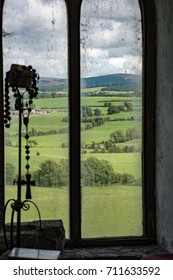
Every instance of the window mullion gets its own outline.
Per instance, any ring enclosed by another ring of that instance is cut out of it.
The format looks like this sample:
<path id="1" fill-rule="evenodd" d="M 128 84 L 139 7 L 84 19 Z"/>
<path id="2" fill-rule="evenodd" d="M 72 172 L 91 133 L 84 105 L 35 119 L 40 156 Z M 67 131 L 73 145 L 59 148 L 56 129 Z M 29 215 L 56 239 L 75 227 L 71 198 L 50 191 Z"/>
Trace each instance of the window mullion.
<path id="1" fill-rule="evenodd" d="M 67 0 L 68 18 L 68 28 L 69 50 L 69 97 L 70 131 L 69 147 L 70 155 L 69 154 L 70 160 L 70 237 L 73 243 L 78 243 L 81 237 L 81 199 L 80 176 L 80 35 L 79 31 L 80 11 L 80 1 L 77 0 L 72 2 Z M 73 70 L 75 65 L 75 71 Z"/>

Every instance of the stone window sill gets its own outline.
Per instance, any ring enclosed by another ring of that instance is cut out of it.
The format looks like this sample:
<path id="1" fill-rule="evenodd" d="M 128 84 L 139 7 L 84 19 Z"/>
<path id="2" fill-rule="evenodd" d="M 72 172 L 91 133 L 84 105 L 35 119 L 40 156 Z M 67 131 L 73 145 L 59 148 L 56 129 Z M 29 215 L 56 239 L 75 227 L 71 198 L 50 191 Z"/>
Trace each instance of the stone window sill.
<path id="1" fill-rule="evenodd" d="M 103 259 L 132 260 L 140 260 L 144 255 L 151 254 L 158 254 L 162 253 L 167 252 L 166 250 L 157 245 L 151 245 L 149 246 L 129 246 L 109 247 L 102 247 L 82 248 L 65 248 L 62 255 L 62 259 L 67 260 L 72 260 L 70 259 L 79 260 L 99 260 Z"/>

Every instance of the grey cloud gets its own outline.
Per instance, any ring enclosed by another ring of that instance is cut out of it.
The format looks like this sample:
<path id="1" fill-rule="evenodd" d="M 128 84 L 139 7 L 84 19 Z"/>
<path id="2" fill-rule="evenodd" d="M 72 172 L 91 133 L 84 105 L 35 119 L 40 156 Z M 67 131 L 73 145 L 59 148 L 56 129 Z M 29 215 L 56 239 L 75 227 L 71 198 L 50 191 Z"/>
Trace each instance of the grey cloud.
<path id="1" fill-rule="evenodd" d="M 99 1 L 88 0 L 84 0 L 82 6 L 82 13 L 86 15 L 86 17 L 93 16 L 97 18 L 106 19 L 113 19 L 116 21 L 122 22 L 123 21 L 127 21 L 127 18 L 140 18 L 140 13 L 139 4 L 138 0 L 115 0 L 111 2 L 110 0 L 102 0 L 99 4 Z"/>
<path id="2" fill-rule="evenodd" d="M 49 5 L 53 3 L 55 3 L 55 4 L 59 2 L 60 2 L 60 3 L 64 1 L 65 0 L 41 0 L 39 1 L 45 5 Z"/>
<path id="3" fill-rule="evenodd" d="M 53 76 L 66 74 L 67 48 L 67 37 L 65 19 L 66 17 L 65 0 L 34 0 L 26 1 L 20 0 L 16 1 L 12 0 L 6 0 L 4 8 L 4 29 L 9 32 L 14 32 L 13 36 L 4 39 L 4 60 L 5 64 L 9 64 L 13 59 L 24 63 L 30 60 L 37 63 L 38 69 L 46 75 L 50 74 Z M 92 70 L 96 74 L 105 70 L 108 74 L 112 71 L 120 71 L 120 65 L 116 67 L 110 63 L 109 58 L 119 58 L 127 56 L 127 65 L 129 55 L 135 57 L 141 55 L 141 43 L 140 17 L 139 10 L 134 7 L 139 0 L 104 0 L 100 1 L 96 0 L 83 0 L 81 18 L 81 43 L 82 63 L 88 60 L 82 71 L 86 68 L 86 73 Z M 94 58 L 94 51 L 91 57 L 89 49 L 98 50 L 98 54 Z"/>
<path id="4" fill-rule="evenodd" d="M 114 58 L 126 56 L 130 55 L 131 56 L 135 57 L 143 54 L 138 52 L 140 51 L 139 50 L 134 48 L 131 48 L 129 45 L 129 47 L 127 46 L 122 49 L 122 48 L 123 47 L 119 46 L 115 48 L 112 48 L 108 49 L 108 55 L 111 59 L 111 57 L 113 58 L 114 56 Z"/>
<path id="5" fill-rule="evenodd" d="M 106 49 L 108 50 L 112 49 L 116 50 L 121 48 L 121 54 L 120 54 L 119 50 L 117 55 L 115 50 L 114 53 L 115 57 L 121 55 L 126 54 L 128 49 L 129 53 L 136 53 L 137 56 L 141 51 L 141 30 L 136 30 L 136 26 L 134 29 L 132 23 L 126 24 L 115 24 L 115 23 L 108 26 L 108 24 L 103 22 L 103 24 L 102 25 L 98 25 L 94 28 L 93 29 L 89 28 L 85 31 L 82 31 L 82 35 L 81 37 L 83 41 L 82 42 L 84 46 L 84 48 L 90 47 L 91 48 L 95 48 Z"/>

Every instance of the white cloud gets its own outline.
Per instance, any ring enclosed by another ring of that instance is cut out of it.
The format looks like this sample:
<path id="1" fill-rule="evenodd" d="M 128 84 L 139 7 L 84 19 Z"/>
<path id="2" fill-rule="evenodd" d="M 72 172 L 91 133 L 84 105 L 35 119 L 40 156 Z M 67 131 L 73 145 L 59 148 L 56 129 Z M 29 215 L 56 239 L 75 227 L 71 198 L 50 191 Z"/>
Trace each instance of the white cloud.
<path id="1" fill-rule="evenodd" d="M 139 5 L 137 0 L 117 0 L 113 1 L 107 0 L 100 1 L 84 0 L 82 9 L 81 18 L 82 23 L 81 30 L 81 38 L 83 50 L 82 55 L 82 65 L 83 69 L 82 74 L 87 76 L 95 73 L 104 74 L 123 72 L 128 70 L 134 73 L 141 73 L 142 48 L 141 20 Z M 95 57 L 90 53 L 96 53 Z"/>
<path id="2" fill-rule="evenodd" d="M 107 19 L 111 19 L 115 20 L 119 22 L 124 21 L 128 21 L 129 17 L 132 18 L 139 18 L 140 16 L 139 10 L 137 9 L 136 8 L 138 4 L 138 0 L 112 0 L 114 1 L 108 0 L 97 1 L 89 0 L 83 0 L 82 9 L 82 11 L 88 19 L 90 16 L 94 16 L 97 18 Z"/>
<path id="3" fill-rule="evenodd" d="M 12 63 L 31 64 L 38 72 L 42 76 L 67 77 L 67 27 L 66 8 L 64 0 L 16 0 L 6 0 L 4 8 L 4 30 L 10 32 L 14 32 L 13 36 L 4 38 L 4 59 L 5 71 L 9 70 Z M 139 0 L 94 0 L 83 0 L 81 15 L 81 54 L 82 76 L 106 74 L 121 72 L 126 70 L 137 73 L 141 71 L 141 39 L 140 10 L 136 8 Z"/>
<path id="4" fill-rule="evenodd" d="M 27 65 L 31 64 L 36 68 L 40 75 L 65 77 L 67 74 L 67 25 L 65 4 L 63 0 L 52 1 L 32 0 L 28 1 L 18 0 L 17 2 L 12 0 L 6 0 L 4 10 L 4 29 L 10 32 L 14 32 L 13 36 L 4 38 L 4 53 L 5 71 L 7 71 L 12 63 L 23 63 Z M 11 21 L 13 17 L 15 21 Z"/>

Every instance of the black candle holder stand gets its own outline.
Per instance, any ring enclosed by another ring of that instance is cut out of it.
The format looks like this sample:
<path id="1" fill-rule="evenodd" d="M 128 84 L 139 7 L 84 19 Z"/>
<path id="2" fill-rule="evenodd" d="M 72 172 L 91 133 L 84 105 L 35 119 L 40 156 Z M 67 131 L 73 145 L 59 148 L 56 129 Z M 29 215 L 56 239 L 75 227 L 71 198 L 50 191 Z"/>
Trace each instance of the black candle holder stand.
<path id="1" fill-rule="evenodd" d="M 8 250 L 14 247 L 14 219 L 15 213 L 17 214 L 16 233 L 16 246 L 19 247 L 21 246 L 21 210 L 26 211 L 30 209 L 30 205 L 33 205 L 36 209 L 38 213 L 39 221 L 39 235 L 41 228 L 41 215 L 39 209 L 35 203 L 31 199 L 31 186 L 35 186 L 35 181 L 31 180 L 31 175 L 29 172 L 30 167 L 29 163 L 30 157 L 29 134 L 28 132 L 29 116 L 32 110 L 33 98 L 37 96 L 38 92 L 36 85 L 39 79 L 39 77 L 35 70 L 30 66 L 27 67 L 18 65 L 12 65 L 10 71 L 6 73 L 5 84 L 5 100 L 4 119 L 5 127 L 9 129 L 11 120 L 10 105 L 9 88 L 12 87 L 13 95 L 15 99 L 15 110 L 18 111 L 18 120 L 19 124 L 18 129 L 18 179 L 13 181 L 13 185 L 17 184 L 17 199 L 9 199 L 6 203 L 4 207 L 3 220 L 3 227 L 5 243 Z M 22 155 L 22 124 L 25 126 L 26 130 L 25 138 L 26 142 L 25 150 L 26 156 L 25 158 L 27 162 L 26 167 L 26 179 L 24 180 L 21 173 L 22 163 L 21 157 Z M 9 205 L 11 206 L 10 236 L 10 245 L 8 244 L 7 235 L 6 213 Z M 21 193 L 23 185 L 26 185 L 26 199 L 22 201 Z M 20 92 L 19 88 L 23 88 Z M 24 96 L 27 94 L 28 98 Z"/>

